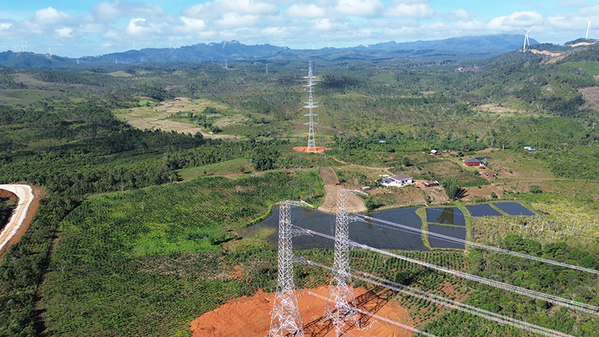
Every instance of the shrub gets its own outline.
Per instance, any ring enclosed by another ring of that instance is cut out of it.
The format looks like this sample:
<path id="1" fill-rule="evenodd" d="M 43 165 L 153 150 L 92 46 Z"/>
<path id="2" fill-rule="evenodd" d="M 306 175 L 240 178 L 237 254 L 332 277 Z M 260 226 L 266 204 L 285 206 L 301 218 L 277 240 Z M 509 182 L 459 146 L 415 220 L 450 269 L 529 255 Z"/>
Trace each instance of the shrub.
<path id="1" fill-rule="evenodd" d="M 531 185 L 529 188 L 529 190 L 531 193 L 538 194 L 542 193 L 542 190 L 540 186 L 536 185 Z"/>

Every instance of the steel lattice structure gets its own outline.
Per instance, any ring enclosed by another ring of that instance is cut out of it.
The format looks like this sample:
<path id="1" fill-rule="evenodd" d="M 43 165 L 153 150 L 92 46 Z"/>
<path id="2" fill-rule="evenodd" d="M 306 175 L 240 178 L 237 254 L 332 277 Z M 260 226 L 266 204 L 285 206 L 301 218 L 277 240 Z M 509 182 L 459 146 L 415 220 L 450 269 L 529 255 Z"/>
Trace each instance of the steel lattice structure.
<path id="1" fill-rule="evenodd" d="M 358 316 L 357 313 L 353 288 L 349 271 L 349 224 L 351 221 L 350 213 L 347 207 L 347 201 L 348 197 L 353 191 L 345 189 L 341 189 L 338 193 L 335 228 L 335 238 L 333 274 L 331 282 L 323 319 L 332 321 L 338 337 L 342 335 L 346 325 L 354 325 L 357 321 Z"/>
<path id="2" fill-rule="evenodd" d="M 304 333 L 296 295 L 293 277 L 293 263 L 292 238 L 298 231 L 291 228 L 291 206 L 296 205 L 306 205 L 306 203 L 290 201 L 283 201 L 279 207 L 279 231 L 278 254 L 278 276 L 277 291 L 275 295 L 270 327 L 269 334 L 270 337 L 282 337 L 290 334 L 296 337 L 303 337 Z"/>
<path id="3" fill-rule="evenodd" d="M 304 108 L 309 109 L 309 113 L 303 116 L 309 117 L 309 122 L 304 124 L 309 125 L 308 138 L 308 144 L 306 152 L 316 152 L 314 128 L 315 123 L 313 117 L 318 115 L 313 113 L 313 109 L 318 107 L 313 100 L 313 93 L 314 79 L 312 67 L 312 63 L 310 61 L 309 66 L 309 70 L 307 78 L 308 80 L 307 88 L 309 95 L 309 100 L 305 104 Z"/>

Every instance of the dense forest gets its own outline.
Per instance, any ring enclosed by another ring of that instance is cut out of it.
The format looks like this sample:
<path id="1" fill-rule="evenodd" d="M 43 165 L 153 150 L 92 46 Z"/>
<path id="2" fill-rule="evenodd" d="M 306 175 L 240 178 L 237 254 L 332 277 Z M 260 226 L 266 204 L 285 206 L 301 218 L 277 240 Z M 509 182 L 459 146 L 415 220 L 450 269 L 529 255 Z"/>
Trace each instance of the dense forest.
<path id="1" fill-rule="evenodd" d="M 308 65 L 294 60 L 269 63 L 268 74 L 260 63 L 231 61 L 226 69 L 218 64 L 169 64 L 109 65 L 77 70 L 18 70 L 0 67 L 0 183 L 27 183 L 42 187 L 46 192 L 29 230 L 0 260 L 0 336 L 54 336 L 109 335 L 188 336 L 190 320 L 235 297 L 261 289 L 272 291 L 276 285 L 276 250 L 265 240 L 246 241 L 237 232 L 267 216 L 277 202 L 287 199 L 303 200 L 317 205 L 323 202 L 324 191 L 317 167 L 350 165 L 388 168 L 394 172 L 410 171 L 416 179 L 443 180 L 438 159 L 425 154 L 436 147 L 458 161 L 486 149 L 501 150 L 510 162 L 529 162 L 549 170 L 549 182 L 592 184 L 599 181 L 599 87 L 597 67 L 599 47 L 590 46 L 556 59 L 531 53 L 514 52 L 476 62 L 480 71 L 458 72 L 455 63 L 399 60 L 316 62 L 318 111 L 317 143 L 330 149 L 320 156 L 291 151 L 292 146 L 305 146 L 305 119 L 302 104 L 307 94 L 301 84 Z M 597 318 L 571 313 L 551 305 L 418 268 L 393 259 L 382 260 L 364 251 L 352 251 L 356 266 L 406 284 L 437 292 L 448 282 L 467 295 L 466 303 L 579 336 L 599 335 Z M 599 284 L 590 276 L 553 267 L 522 263 L 505 256 L 475 251 L 400 252 L 483 276 L 599 306 Z M 489 244 L 597 269 L 599 265 L 599 241 L 582 244 L 558 242 L 547 244 L 513 235 Z M 440 336 L 527 335 L 520 331 L 426 304 L 427 315 L 420 328 Z M 441 165 L 453 174 L 456 186 L 482 188 L 492 182 L 455 164 Z M 297 269 L 296 284 L 308 287 L 326 284 L 325 272 L 304 264 Z M 331 263 L 332 251 L 319 249 L 300 253 L 315 261 Z M 566 197 L 596 210 L 597 201 L 576 192 Z M 419 315 L 419 300 L 399 299 L 412 315 Z M 230 276 L 232 266 L 241 266 L 246 276 L 242 281 Z M 11 211 L 0 200 L 0 225 Z M 139 122 L 145 115 L 165 114 L 150 121 L 163 125 Z M 354 179 L 348 172 L 340 174 L 341 184 Z M 533 146 L 539 151 L 523 154 L 523 146 Z M 183 179 L 191 171 L 197 178 Z"/>

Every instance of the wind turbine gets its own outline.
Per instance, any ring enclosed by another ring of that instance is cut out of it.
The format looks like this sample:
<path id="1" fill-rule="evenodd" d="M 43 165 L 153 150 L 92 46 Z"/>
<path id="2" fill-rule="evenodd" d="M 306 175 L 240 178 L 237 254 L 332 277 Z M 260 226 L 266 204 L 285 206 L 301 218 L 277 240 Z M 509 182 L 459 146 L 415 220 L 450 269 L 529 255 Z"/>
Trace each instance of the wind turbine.
<path id="1" fill-rule="evenodd" d="M 588 39 L 589 35 L 590 27 L 591 29 L 591 23 L 590 14 L 591 13 L 587 12 L 588 14 L 588 23 L 586 33 L 585 39 Z"/>
<path id="2" fill-rule="evenodd" d="M 525 34 L 524 40 L 523 51 L 524 53 L 526 50 L 527 44 L 530 48 L 530 44 L 529 37 L 528 35 L 532 28 L 528 29 L 527 31 L 523 29 L 522 30 Z"/>
<path id="3" fill-rule="evenodd" d="M 48 53 L 49 57 L 52 57 L 51 47 L 59 44 L 52 44 L 48 46 Z"/>

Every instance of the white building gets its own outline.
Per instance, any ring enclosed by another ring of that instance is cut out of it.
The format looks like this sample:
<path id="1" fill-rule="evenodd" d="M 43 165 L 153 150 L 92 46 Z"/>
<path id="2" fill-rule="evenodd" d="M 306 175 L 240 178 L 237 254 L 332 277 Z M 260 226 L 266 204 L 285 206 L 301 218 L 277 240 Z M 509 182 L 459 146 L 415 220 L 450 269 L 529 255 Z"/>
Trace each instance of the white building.
<path id="1" fill-rule="evenodd" d="M 380 183 L 386 187 L 395 186 L 399 187 L 411 184 L 413 183 L 413 178 L 405 174 L 400 174 L 391 177 L 387 177 L 379 180 Z"/>

